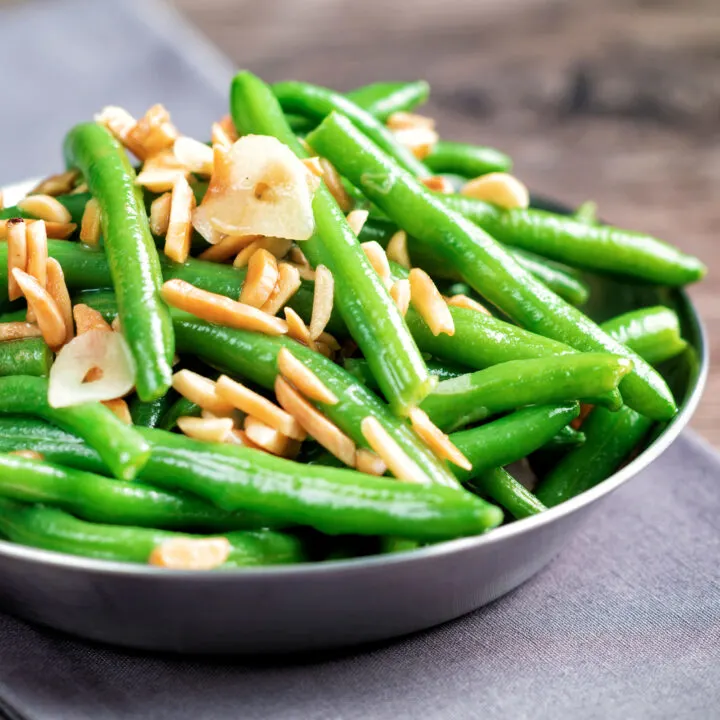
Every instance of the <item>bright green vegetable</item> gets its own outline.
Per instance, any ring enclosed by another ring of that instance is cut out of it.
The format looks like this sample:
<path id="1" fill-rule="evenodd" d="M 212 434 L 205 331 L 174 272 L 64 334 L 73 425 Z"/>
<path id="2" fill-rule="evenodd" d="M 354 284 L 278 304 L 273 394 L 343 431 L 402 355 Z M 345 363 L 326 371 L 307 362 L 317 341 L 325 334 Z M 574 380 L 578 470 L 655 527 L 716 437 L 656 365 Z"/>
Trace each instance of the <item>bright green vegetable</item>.
<path id="1" fill-rule="evenodd" d="M 468 178 L 472 178 L 492 172 L 509 172 L 512 168 L 512 159 L 505 154 L 493 148 L 445 140 L 439 140 L 431 149 L 429 154 L 423 159 L 424 164 L 435 174 L 453 173 Z"/>
<path id="2" fill-rule="evenodd" d="M 547 509 L 545 505 L 502 467 L 497 467 L 482 472 L 467 484 L 470 488 L 491 498 L 508 510 L 512 516 L 518 519 L 537 514 Z"/>
<path id="3" fill-rule="evenodd" d="M 42 338 L 24 338 L 0 343 L 0 376 L 19 375 L 46 376 L 48 373 L 53 360 L 53 354 Z"/>
<path id="4" fill-rule="evenodd" d="M 197 417 L 201 415 L 202 409 L 200 406 L 181 396 L 170 406 L 160 420 L 157 426 L 160 429 L 170 431 L 176 427 L 178 418 L 185 416 L 192 417 Z"/>
<path id="5" fill-rule="evenodd" d="M 429 96 L 430 88 L 425 80 L 406 82 L 378 82 L 358 88 L 346 94 L 347 98 L 382 122 L 386 121 L 393 113 L 403 111 L 409 112 L 425 102 Z"/>
<path id="6" fill-rule="evenodd" d="M 171 402 L 171 395 L 169 394 L 149 403 L 141 401 L 136 394 L 129 403 L 130 414 L 134 425 L 146 427 L 157 427 L 163 417 L 169 409 Z"/>
<path id="7" fill-rule="evenodd" d="M 135 183 L 136 177 L 125 152 L 105 128 L 94 123 L 76 125 L 66 136 L 64 150 L 68 167 L 76 167 L 82 172 L 92 194 L 100 206 L 104 245 L 116 295 L 123 332 L 135 361 L 137 392 L 142 400 L 151 401 L 165 394 L 171 384 L 174 343 L 168 309 L 160 297 L 161 273 L 157 252 L 150 230 L 141 191 Z"/>

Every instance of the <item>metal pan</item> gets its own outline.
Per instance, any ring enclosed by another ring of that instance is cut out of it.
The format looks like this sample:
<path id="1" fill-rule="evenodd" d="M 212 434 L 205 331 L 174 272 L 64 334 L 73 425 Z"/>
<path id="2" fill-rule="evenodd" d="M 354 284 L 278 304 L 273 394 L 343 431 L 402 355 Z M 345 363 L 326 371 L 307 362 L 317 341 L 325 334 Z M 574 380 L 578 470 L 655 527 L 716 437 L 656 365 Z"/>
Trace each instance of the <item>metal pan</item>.
<path id="1" fill-rule="evenodd" d="M 674 421 L 659 431 L 636 459 L 595 488 L 550 511 L 501 527 L 483 536 L 452 541 L 405 553 L 318 564 L 218 572 L 176 572 L 135 565 L 92 560 L 0 542 L 0 608 L 17 616 L 87 638 L 130 647 L 186 653 L 273 653 L 338 647 L 395 637 L 454 619 L 504 595 L 540 571 L 567 544 L 571 535 L 603 498 L 656 460 L 687 424 L 699 401 L 708 367 L 707 345 L 699 318 L 685 292 L 591 277 L 592 299 L 587 312 L 599 321 L 642 305 L 665 304 L 677 310 L 690 348 L 663 370 L 682 406 Z"/>

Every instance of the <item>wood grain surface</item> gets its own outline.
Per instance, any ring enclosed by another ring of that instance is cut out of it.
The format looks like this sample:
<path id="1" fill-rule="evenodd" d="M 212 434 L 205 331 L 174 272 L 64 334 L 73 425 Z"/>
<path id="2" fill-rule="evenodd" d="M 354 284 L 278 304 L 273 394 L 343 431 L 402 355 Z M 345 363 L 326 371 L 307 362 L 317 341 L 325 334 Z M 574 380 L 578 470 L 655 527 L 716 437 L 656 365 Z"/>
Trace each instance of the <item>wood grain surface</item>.
<path id="1" fill-rule="evenodd" d="M 720 0 L 324 0 L 175 0 L 175 5 L 239 66 L 250 68 L 268 80 L 303 79 L 345 90 L 374 80 L 427 78 L 432 86 L 432 98 L 425 111 L 437 117 L 442 135 L 497 146 L 514 156 L 516 172 L 531 187 L 574 204 L 593 198 L 609 222 L 654 233 L 703 258 L 711 269 L 708 279 L 690 291 L 708 327 L 712 356 L 720 353 L 720 264 L 717 250 L 720 228 Z M 713 361 L 706 393 L 693 425 L 714 444 L 720 446 L 720 363 Z"/>

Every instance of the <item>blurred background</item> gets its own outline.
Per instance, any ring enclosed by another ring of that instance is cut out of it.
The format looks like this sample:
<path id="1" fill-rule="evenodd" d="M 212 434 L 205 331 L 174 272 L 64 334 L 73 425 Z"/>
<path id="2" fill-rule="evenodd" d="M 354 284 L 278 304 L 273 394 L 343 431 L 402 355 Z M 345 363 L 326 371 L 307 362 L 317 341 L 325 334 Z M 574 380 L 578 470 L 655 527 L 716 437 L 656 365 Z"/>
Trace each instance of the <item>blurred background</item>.
<path id="1" fill-rule="evenodd" d="M 700 256 L 712 269 L 708 280 L 691 290 L 710 332 L 712 354 L 720 352 L 720 260 L 717 247 L 720 224 L 720 0 L 320 0 L 172 0 L 173 7 L 236 67 L 248 67 L 268 80 L 302 79 L 344 90 L 378 80 L 428 79 L 432 87 L 431 101 L 422 112 L 436 116 L 441 135 L 495 146 L 514 156 L 516 174 L 533 189 L 575 205 L 589 199 L 597 201 L 603 218 L 615 224 L 645 230 Z M 106 82 L 94 84 L 90 65 L 103 62 L 103 54 L 75 57 L 75 71 L 87 74 L 87 83 L 56 109 L 57 138 L 61 138 L 68 108 L 127 102 L 131 110 L 141 111 L 161 96 L 135 108 L 132 86 L 118 92 L 112 81 L 131 72 L 152 72 L 158 55 L 145 55 L 142 37 L 123 45 L 126 60 L 111 66 Z M 173 78 L 179 99 L 167 102 L 170 110 L 182 109 L 188 119 L 204 115 L 203 97 L 182 95 L 182 81 L 189 73 L 202 74 L 209 85 L 224 83 L 231 70 L 214 52 L 199 48 L 193 36 L 180 32 L 168 40 L 180 53 L 192 53 L 192 61 Z M 114 33 L 122 30 L 107 15 L 119 3 L 67 3 L 63 0 L 0 0 L 0 27 L 23 6 L 69 5 L 63 21 L 81 21 L 88 30 L 79 43 L 104 42 L 114 50 Z M 720 446 L 720 365 L 714 363 L 704 400 L 693 425 L 715 445 Z M 20 97 L 3 103 L 2 115 L 13 114 L 17 134 L 29 136 L 39 109 L 36 100 L 25 85 Z M 8 62 L 38 64 L 37 75 L 46 81 L 51 70 L 26 50 L 0 67 L 4 89 L 13 88 L 13 67 Z M 62 44 L 46 30 L 38 37 L 30 24 L 22 46 L 45 41 L 40 51 L 57 46 L 65 56 L 74 54 L 70 43 Z M 163 11 L 148 21 L 156 33 L 165 33 L 171 17 Z M 19 168 L 13 176 L 0 159 L 2 182 L 29 174 Z M 143 13 L 150 2 L 125 2 Z M 20 42 L 13 32 L 5 34 L 6 42 Z M 18 138 L 0 139 L 0 150 Z M 85 9 L 75 18 L 71 6 Z M 144 62 L 128 62 L 128 53 Z"/>

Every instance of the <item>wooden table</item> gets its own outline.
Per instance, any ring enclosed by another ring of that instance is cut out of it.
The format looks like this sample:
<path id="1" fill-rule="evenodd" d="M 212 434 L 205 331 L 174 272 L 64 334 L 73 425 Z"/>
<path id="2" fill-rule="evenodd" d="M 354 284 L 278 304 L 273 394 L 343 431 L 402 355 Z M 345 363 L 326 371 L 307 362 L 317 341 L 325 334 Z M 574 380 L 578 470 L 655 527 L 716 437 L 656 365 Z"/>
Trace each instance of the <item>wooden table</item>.
<path id="1" fill-rule="evenodd" d="M 715 237 L 720 227 L 720 1 L 712 0 L 382 0 L 204 0 L 174 0 L 179 8 L 240 67 L 250 68 L 269 80 L 299 78 L 344 89 L 381 79 L 429 79 L 433 95 L 425 111 L 438 119 L 441 132 L 449 137 L 496 145 L 516 158 L 516 173 L 531 186 L 573 204 L 592 198 L 611 222 L 656 234 L 703 258 L 713 269 L 704 284 L 690 289 L 710 332 L 712 354 L 720 351 L 720 271 Z M 720 364 L 714 361 L 703 403 L 693 425 L 713 443 L 720 446 Z"/>

